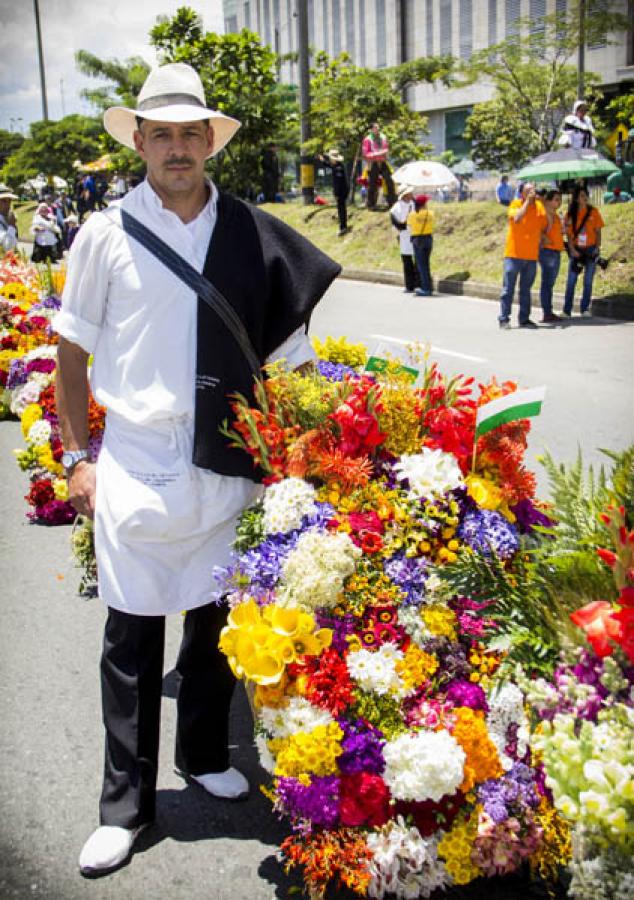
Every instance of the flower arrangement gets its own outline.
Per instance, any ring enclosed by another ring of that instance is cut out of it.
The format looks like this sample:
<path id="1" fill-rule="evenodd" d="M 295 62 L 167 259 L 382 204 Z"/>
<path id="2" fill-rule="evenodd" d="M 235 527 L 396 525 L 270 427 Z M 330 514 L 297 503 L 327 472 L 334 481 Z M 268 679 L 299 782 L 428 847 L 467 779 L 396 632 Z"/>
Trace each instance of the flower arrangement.
<path id="1" fill-rule="evenodd" d="M 235 397 L 235 422 L 223 430 L 264 472 L 264 494 L 240 519 L 233 564 L 217 572 L 218 596 L 229 596 L 230 614 L 220 641 L 234 672 L 250 684 L 259 759 L 271 778 L 265 791 L 293 831 L 280 848 L 287 867 L 300 866 L 310 897 L 324 897 L 329 885 L 340 885 L 362 896 L 429 897 L 437 889 L 513 872 L 528 862 L 536 874 L 553 879 L 570 854 L 568 832 L 531 754 L 524 694 L 516 684 L 495 678 L 506 652 L 487 646 L 497 634 L 497 622 L 487 612 L 489 601 L 451 594 L 438 574 L 462 557 L 488 556 L 509 566 L 529 533 L 535 480 L 522 464 L 529 422 L 510 423 L 478 439 L 474 470 L 475 417 L 478 404 L 517 388 L 493 382 L 476 390 L 469 379 L 448 379 L 426 362 L 416 385 L 394 363 L 372 375 L 360 368 L 365 354 L 330 341 L 334 359 L 321 359 L 313 374 L 286 373 L 276 366 L 256 389 L 257 408 Z"/>

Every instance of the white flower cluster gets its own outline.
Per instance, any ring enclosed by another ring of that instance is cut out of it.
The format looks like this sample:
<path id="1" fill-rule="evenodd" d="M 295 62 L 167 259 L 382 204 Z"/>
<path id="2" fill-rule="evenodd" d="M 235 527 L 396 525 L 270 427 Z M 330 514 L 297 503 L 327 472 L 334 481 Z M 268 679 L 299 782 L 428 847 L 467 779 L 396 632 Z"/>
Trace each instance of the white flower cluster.
<path id="1" fill-rule="evenodd" d="M 369 867 L 372 879 L 368 888 L 368 896 L 379 900 L 386 894 L 392 894 L 397 898 L 412 900 L 420 897 L 429 898 L 435 890 L 445 888 L 451 881 L 444 864 L 437 856 L 437 838 L 423 839 L 416 827 L 407 827 L 401 815 L 380 830 L 371 832 L 367 838 L 367 844 L 373 855 Z"/>
<path id="2" fill-rule="evenodd" d="M 276 762 L 275 758 L 268 747 L 268 739 L 265 734 L 260 733 L 255 736 L 255 742 L 260 764 L 265 771 L 272 775 L 274 773 L 276 766 Z"/>
<path id="3" fill-rule="evenodd" d="M 12 393 L 12 397 L 10 406 L 11 412 L 20 417 L 21 417 L 27 406 L 38 401 L 42 388 L 36 381 L 31 378 L 24 384 L 17 387 Z"/>
<path id="4" fill-rule="evenodd" d="M 27 443 L 37 446 L 45 446 L 49 441 L 51 433 L 51 425 L 49 421 L 45 419 L 39 419 L 33 423 L 28 432 L 27 439 L 26 437 Z"/>
<path id="5" fill-rule="evenodd" d="M 57 345 L 41 344 L 29 351 L 22 357 L 25 361 L 30 362 L 36 359 L 57 359 Z M 51 318 L 58 312 L 53 309 Z"/>
<path id="6" fill-rule="evenodd" d="M 423 607 L 415 605 L 403 605 L 398 608 L 398 623 L 418 646 L 422 646 L 426 638 L 429 638 L 430 632 L 421 615 Z"/>
<path id="7" fill-rule="evenodd" d="M 524 697 L 519 687 L 509 682 L 495 688 L 488 697 L 489 709 L 487 716 L 487 728 L 491 739 L 496 747 L 503 768 L 507 771 L 513 766 L 514 760 L 506 754 L 505 750 L 509 740 L 508 729 L 514 724 L 518 725 L 515 737 L 517 744 L 516 758 L 522 759 L 525 755 L 529 743 L 530 731 L 524 708 Z"/>
<path id="8" fill-rule="evenodd" d="M 270 485 L 266 490 L 263 499 L 263 506 L 264 510 L 263 523 L 264 528 L 267 533 L 285 533 L 300 527 L 304 516 L 316 512 L 315 497 L 315 490 L 312 485 L 300 478 L 292 477 Z"/>
<path id="9" fill-rule="evenodd" d="M 335 721 L 330 713 L 315 706 L 303 697 L 292 697 L 284 708 L 275 708 L 263 705 L 260 710 L 260 722 L 264 730 L 274 738 L 286 738 L 298 732 L 309 733 L 321 725 L 326 726 Z"/>
<path id="10" fill-rule="evenodd" d="M 447 453 L 439 449 L 424 448 L 420 454 L 403 454 L 394 468 L 399 480 L 409 480 L 409 496 L 416 498 L 426 498 L 443 496 L 448 492 L 462 486 L 464 482 L 461 471 L 453 454 Z"/>
<path id="11" fill-rule="evenodd" d="M 449 732 L 445 731 L 433 732 L 422 731 L 417 733 L 406 733 L 387 743 L 382 751 L 387 765 L 383 776 L 394 799 L 417 801 L 432 800 L 439 802 L 443 796 L 453 794 L 464 779 L 465 752 Z"/>
<path id="12" fill-rule="evenodd" d="M 346 664 L 351 677 L 364 691 L 371 692 L 381 695 L 390 694 L 397 697 L 403 696 L 405 689 L 402 681 L 396 670 L 396 663 L 403 658 L 403 652 L 392 642 L 387 642 L 374 651 L 363 649 L 350 652 L 346 658 Z"/>
<path id="13" fill-rule="evenodd" d="M 345 579 L 354 572 L 356 559 L 363 553 L 344 532 L 339 532 L 334 534 L 312 530 L 302 534 L 283 566 L 283 575 L 277 602 L 283 605 L 298 605 L 310 610 L 320 607 L 333 607 L 337 604 Z"/>

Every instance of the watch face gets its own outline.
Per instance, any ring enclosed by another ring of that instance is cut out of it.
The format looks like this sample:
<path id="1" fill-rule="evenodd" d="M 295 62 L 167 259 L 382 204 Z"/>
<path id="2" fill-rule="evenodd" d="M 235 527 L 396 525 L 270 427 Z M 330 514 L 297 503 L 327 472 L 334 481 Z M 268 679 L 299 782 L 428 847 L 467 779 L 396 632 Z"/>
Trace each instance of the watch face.
<path id="1" fill-rule="evenodd" d="M 61 460 L 62 466 L 66 469 L 71 467 L 75 461 L 73 456 L 70 452 L 66 452 L 62 454 Z"/>

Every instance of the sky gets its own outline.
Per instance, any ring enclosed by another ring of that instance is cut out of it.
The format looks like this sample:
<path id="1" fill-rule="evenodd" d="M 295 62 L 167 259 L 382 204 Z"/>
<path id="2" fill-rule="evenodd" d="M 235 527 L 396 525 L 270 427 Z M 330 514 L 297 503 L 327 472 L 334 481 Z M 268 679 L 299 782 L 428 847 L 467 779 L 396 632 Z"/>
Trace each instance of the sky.
<path id="1" fill-rule="evenodd" d="M 172 15 L 181 6 L 189 6 L 202 15 L 204 28 L 209 31 L 223 31 L 222 0 L 92 0 L 39 0 L 49 118 L 55 120 L 72 113 L 94 114 L 94 110 L 79 95 L 83 87 L 95 87 L 100 83 L 77 72 L 74 56 L 78 49 L 86 50 L 102 58 L 124 60 L 131 56 L 143 56 L 151 65 L 157 61 L 147 38 L 158 15 Z M 0 128 L 27 133 L 29 122 L 42 119 L 42 107 L 33 0 L 0 0 Z"/>

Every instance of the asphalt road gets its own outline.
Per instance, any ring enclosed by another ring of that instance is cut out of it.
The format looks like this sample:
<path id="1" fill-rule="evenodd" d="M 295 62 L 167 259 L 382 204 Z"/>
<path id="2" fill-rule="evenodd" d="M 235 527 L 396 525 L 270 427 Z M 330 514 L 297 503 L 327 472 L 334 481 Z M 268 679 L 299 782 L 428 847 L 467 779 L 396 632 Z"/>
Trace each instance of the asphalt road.
<path id="1" fill-rule="evenodd" d="M 104 612 L 98 601 L 76 597 L 77 576 L 70 556 L 70 529 L 32 526 L 24 519 L 26 480 L 13 461 L 12 449 L 22 444 L 17 422 L 1 422 L 0 427 L 0 597 L 0 897 L 63 900 L 261 900 L 288 897 L 293 882 L 283 875 L 274 853 L 286 829 L 271 815 L 269 803 L 257 789 L 259 770 L 251 738 L 250 714 L 242 692 L 237 692 L 233 718 L 234 762 L 245 771 L 254 786 L 251 798 L 239 805 L 212 800 L 199 790 L 184 785 L 171 769 L 174 732 L 174 681 L 171 672 L 179 639 L 180 619 L 174 616 L 168 623 L 157 824 L 141 838 L 131 864 L 107 878 L 87 882 L 76 873 L 76 858 L 84 840 L 96 825 L 102 758 L 98 665 Z M 532 432 L 531 459 L 547 445 L 559 459 L 572 460 L 579 444 L 587 458 L 597 460 L 596 446 L 623 447 L 632 440 L 633 324 L 575 319 L 564 328 L 498 332 L 495 303 L 453 297 L 413 298 L 396 288 L 349 282 L 337 282 L 314 314 L 313 329 L 320 337 L 342 334 L 372 344 L 376 335 L 431 342 L 433 355 L 446 371 L 517 379 L 524 386 L 548 384 L 547 400 Z M 527 898 L 523 887 L 496 891 L 487 886 L 487 897 Z"/>

